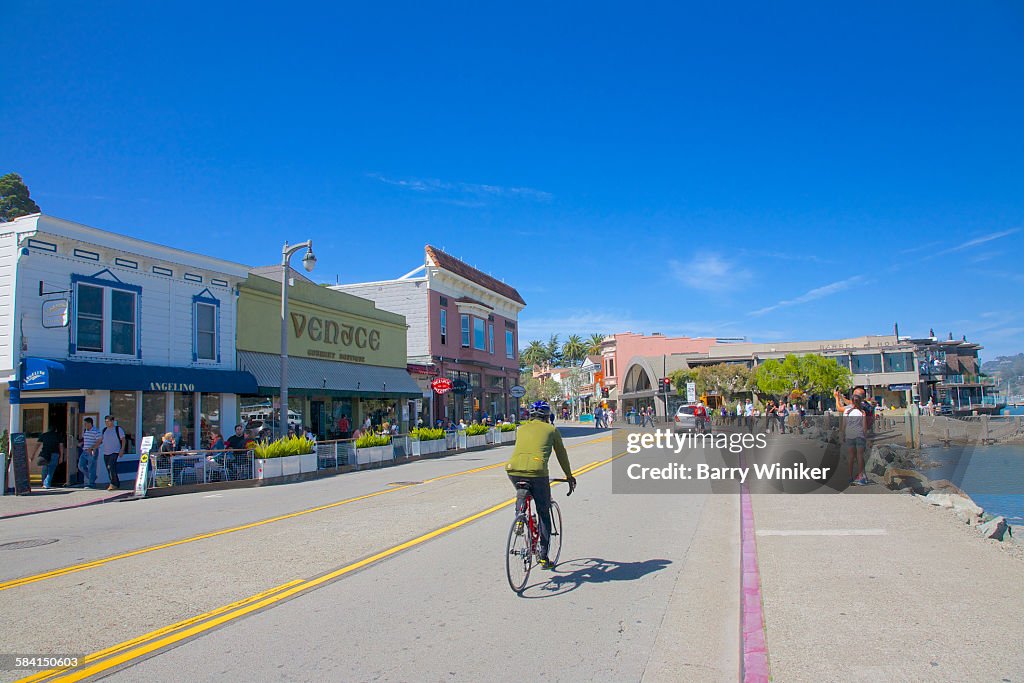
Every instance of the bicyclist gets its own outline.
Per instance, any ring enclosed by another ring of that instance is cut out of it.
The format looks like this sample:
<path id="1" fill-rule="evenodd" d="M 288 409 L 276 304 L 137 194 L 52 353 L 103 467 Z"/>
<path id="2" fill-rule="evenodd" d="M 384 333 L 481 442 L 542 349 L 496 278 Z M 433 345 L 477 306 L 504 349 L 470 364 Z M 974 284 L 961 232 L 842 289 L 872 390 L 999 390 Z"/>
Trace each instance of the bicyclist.
<path id="1" fill-rule="evenodd" d="M 560 433 L 548 420 L 552 410 L 545 401 L 538 401 L 529 406 L 529 420 L 518 427 L 514 452 L 505 469 L 513 485 L 521 481 L 527 484 L 527 490 L 534 500 L 540 526 L 541 568 L 550 569 L 554 566 L 547 557 L 550 535 L 550 513 L 551 499 L 548 462 L 553 449 L 566 477 L 570 494 L 574 491 L 576 483 Z M 522 512 L 524 496 L 520 493 L 517 500 L 517 514 Z"/>

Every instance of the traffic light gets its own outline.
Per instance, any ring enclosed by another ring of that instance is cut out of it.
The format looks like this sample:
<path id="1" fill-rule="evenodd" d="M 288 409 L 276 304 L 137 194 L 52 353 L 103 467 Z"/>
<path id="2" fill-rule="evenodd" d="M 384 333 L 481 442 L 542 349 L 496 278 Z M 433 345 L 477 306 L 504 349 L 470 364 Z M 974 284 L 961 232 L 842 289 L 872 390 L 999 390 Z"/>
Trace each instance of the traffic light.
<path id="1" fill-rule="evenodd" d="M 663 378 L 661 381 L 662 389 L 667 392 L 671 390 L 672 382 L 671 378 Z"/>
<path id="2" fill-rule="evenodd" d="M 609 388 L 605 387 L 602 387 L 601 392 L 601 396 L 606 399 L 609 398 Z"/>

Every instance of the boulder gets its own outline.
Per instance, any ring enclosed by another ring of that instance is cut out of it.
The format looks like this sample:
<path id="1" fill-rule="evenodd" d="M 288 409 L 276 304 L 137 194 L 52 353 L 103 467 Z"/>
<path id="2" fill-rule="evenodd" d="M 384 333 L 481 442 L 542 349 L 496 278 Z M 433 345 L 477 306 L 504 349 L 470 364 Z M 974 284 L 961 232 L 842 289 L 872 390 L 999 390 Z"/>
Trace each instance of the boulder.
<path id="1" fill-rule="evenodd" d="M 954 507 L 954 512 L 957 518 L 965 524 L 972 526 L 977 526 L 980 522 L 980 515 L 974 513 L 967 509 Z"/>
<path id="2" fill-rule="evenodd" d="M 979 526 L 978 528 L 982 535 L 986 538 L 1003 541 L 1005 536 L 1008 541 L 1012 535 L 1008 533 L 1009 528 L 1005 520 L 1002 516 L 997 516 Z"/>
<path id="3" fill-rule="evenodd" d="M 965 495 L 955 495 L 951 497 L 951 502 L 955 510 L 963 510 L 974 516 L 981 517 L 984 513 L 984 509 L 978 506 L 975 502 Z"/>
<path id="4" fill-rule="evenodd" d="M 944 493 L 951 493 L 961 497 L 967 497 L 967 494 L 954 484 L 948 480 L 944 479 L 940 479 L 938 480 L 931 480 L 930 484 L 933 490 L 940 491 Z"/>
<path id="5" fill-rule="evenodd" d="M 892 490 L 900 490 L 905 488 L 909 488 L 917 495 L 925 496 L 932 490 L 928 478 L 921 473 L 908 469 L 889 467 L 883 476 L 883 482 L 886 487 Z"/>
<path id="6" fill-rule="evenodd" d="M 944 508 L 952 508 L 953 504 L 951 499 L 951 495 L 947 493 L 939 493 L 933 490 L 928 493 L 924 498 L 925 502 L 931 505 L 938 506 Z"/>

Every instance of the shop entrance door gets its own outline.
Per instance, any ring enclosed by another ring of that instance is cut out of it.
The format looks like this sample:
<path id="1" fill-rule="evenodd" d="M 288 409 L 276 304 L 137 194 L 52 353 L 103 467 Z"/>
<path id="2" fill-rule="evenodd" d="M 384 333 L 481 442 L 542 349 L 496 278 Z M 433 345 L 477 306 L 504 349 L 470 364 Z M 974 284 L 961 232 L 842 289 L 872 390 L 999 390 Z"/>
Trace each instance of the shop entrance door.
<path id="1" fill-rule="evenodd" d="M 315 400 L 311 402 L 310 428 L 312 432 L 317 435 L 317 438 L 322 440 L 327 438 L 327 430 L 325 406 L 324 401 L 317 401 Z"/>
<path id="2" fill-rule="evenodd" d="M 77 460 L 77 429 L 74 425 L 77 420 L 77 405 L 66 403 L 54 403 L 50 404 L 22 404 L 22 430 L 26 437 L 26 450 L 29 460 L 30 483 L 34 486 L 41 486 L 45 468 L 36 463 L 36 452 L 39 442 L 38 437 L 52 426 L 65 438 L 65 458 L 60 463 L 55 471 L 52 482 L 53 486 L 64 486 L 68 481 L 68 462 Z M 74 409 L 74 423 L 70 413 Z"/>

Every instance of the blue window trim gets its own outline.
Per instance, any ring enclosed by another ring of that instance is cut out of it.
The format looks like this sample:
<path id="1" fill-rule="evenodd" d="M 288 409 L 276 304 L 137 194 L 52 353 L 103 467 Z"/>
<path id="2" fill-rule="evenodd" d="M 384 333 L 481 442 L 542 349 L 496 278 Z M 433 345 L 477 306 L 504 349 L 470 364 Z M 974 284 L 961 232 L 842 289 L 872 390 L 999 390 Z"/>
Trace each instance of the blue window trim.
<path id="1" fill-rule="evenodd" d="M 136 328 L 136 358 L 141 360 L 142 356 L 141 341 L 141 301 L 142 287 L 125 283 L 120 280 L 108 269 L 104 269 L 91 276 L 73 273 L 71 275 L 72 300 L 71 309 L 71 319 L 69 339 L 69 357 L 77 356 L 77 313 L 78 285 L 82 284 L 133 292 L 136 296 L 135 324 Z M 100 277 L 105 275 L 110 278 Z"/>
<path id="2" fill-rule="evenodd" d="M 206 304 L 215 306 L 215 338 L 214 342 L 216 353 L 216 362 L 220 364 L 221 360 L 220 341 L 221 341 L 220 318 L 220 308 L 221 302 L 207 289 L 192 297 L 193 326 L 192 345 L 192 356 L 193 362 L 199 362 L 198 353 L 198 327 L 197 304 Z M 210 361 L 210 359 L 201 359 L 204 361 Z"/>

